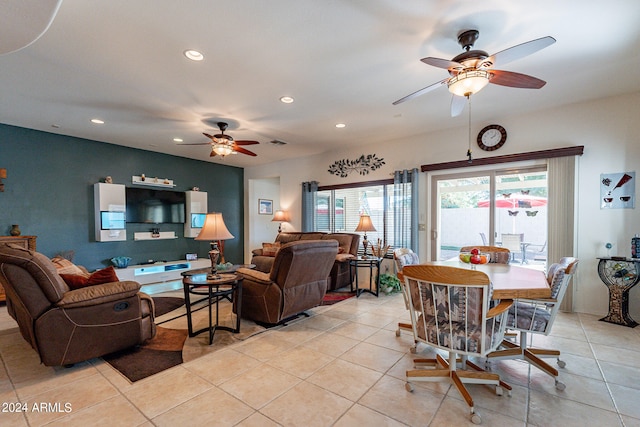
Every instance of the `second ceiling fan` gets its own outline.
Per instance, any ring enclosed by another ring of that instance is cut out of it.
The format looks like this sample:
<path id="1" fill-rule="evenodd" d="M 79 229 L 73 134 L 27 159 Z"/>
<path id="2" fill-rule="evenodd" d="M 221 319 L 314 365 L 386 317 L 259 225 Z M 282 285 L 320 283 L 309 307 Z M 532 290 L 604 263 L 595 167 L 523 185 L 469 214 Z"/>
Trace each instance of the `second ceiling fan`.
<path id="1" fill-rule="evenodd" d="M 476 93 L 489 83 L 518 88 L 538 89 L 544 86 L 546 82 L 535 77 L 519 73 L 494 69 L 495 64 L 501 66 L 509 62 L 525 57 L 553 44 L 556 40 L 551 36 L 544 37 L 520 44 L 491 55 L 481 50 L 470 50 L 479 36 L 479 30 L 466 30 L 459 34 L 458 41 L 465 51 L 450 60 L 432 57 L 425 57 L 420 60 L 429 65 L 448 70 L 450 76 L 442 80 L 410 94 L 394 102 L 393 106 L 446 85 L 453 96 L 451 103 L 451 115 L 455 117 L 461 113 L 469 96 Z"/>

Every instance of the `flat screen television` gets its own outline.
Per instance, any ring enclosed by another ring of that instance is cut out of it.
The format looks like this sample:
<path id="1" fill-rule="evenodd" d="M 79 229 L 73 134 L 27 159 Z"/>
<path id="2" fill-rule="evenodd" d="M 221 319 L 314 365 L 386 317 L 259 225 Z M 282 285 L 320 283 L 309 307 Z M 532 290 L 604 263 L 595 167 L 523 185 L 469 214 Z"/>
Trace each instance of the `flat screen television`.
<path id="1" fill-rule="evenodd" d="M 191 216 L 191 228 L 203 228 L 206 217 L 206 213 L 192 213 Z"/>
<path id="2" fill-rule="evenodd" d="M 124 230 L 126 227 L 126 219 L 125 212 L 111 211 L 101 211 L 101 230 Z"/>
<path id="3" fill-rule="evenodd" d="M 126 222 L 131 223 L 145 223 L 150 224 L 173 223 L 185 223 L 185 215 L 186 197 L 184 192 L 143 188 L 128 187 L 126 190 Z"/>

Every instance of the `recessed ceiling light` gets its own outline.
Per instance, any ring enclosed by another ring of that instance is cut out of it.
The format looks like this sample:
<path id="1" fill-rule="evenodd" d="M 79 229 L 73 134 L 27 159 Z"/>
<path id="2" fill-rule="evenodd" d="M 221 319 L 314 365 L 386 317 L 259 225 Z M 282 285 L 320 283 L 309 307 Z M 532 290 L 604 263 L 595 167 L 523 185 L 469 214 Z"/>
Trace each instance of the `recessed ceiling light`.
<path id="1" fill-rule="evenodd" d="M 339 123 L 334 126 L 337 128 L 345 128 L 346 126 L 347 125 L 343 123 Z"/>
<path id="2" fill-rule="evenodd" d="M 189 59 L 195 61 L 202 61 L 204 58 L 203 54 L 199 51 L 190 49 L 191 50 L 186 50 L 184 51 L 184 55 Z"/>
<path id="3" fill-rule="evenodd" d="M 294 102 L 294 98 L 289 96 L 282 96 L 280 99 L 281 102 L 289 104 Z"/>
<path id="4" fill-rule="evenodd" d="M 172 139 L 174 140 L 172 141 L 177 142 L 183 142 L 183 139 L 181 138 L 176 138 L 178 137 Z"/>
<path id="5" fill-rule="evenodd" d="M 104 121 L 96 118 L 92 119 L 91 118 L 91 122 L 95 124 L 104 124 Z"/>

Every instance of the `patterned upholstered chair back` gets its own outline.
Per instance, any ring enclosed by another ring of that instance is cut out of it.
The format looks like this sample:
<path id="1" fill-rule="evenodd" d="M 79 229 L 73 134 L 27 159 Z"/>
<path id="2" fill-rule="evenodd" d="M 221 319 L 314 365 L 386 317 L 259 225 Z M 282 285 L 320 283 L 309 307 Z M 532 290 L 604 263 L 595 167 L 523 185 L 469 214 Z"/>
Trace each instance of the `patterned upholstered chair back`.
<path id="1" fill-rule="evenodd" d="M 435 347 L 461 354 L 482 356 L 495 349 L 503 339 L 506 311 L 493 318 L 488 318 L 490 286 L 490 280 L 484 272 L 447 266 L 429 265 L 404 266 L 403 274 L 408 291 L 409 306 L 415 339 Z"/>
<path id="2" fill-rule="evenodd" d="M 460 252 L 468 252 L 472 250 L 470 249 L 477 248 L 481 253 L 490 253 L 490 263 L 507 264 L 509 263 L 511 257 L 511 253 L 509 249 L 503 247 L 493 246 L 465 246 L 460 249 Z"/>
<path id="3" fill-rule="evenodd" d="M 405 265 L 413 265 L 421 263 L 418 256 L 412 249 L 406 248 L 396 248 L 393 252 L 394 260 L 396 265 L 397 271 L 401 271 Z"/>
<path id="4" fill-rule="evenodd" d="M 507 328 L 523 331 L 548 335 L 550 332 L 554 321 L 573 274 L 577 271 L 578 259 L 571 257 L 564 257 L 557 263 L 552 264 L 548 269 L 547 276 L 547 280 L 551 289 L 551 298 L 534 300 L 530 299 L 518 299 L 510 309 L 507 320 Z"/>

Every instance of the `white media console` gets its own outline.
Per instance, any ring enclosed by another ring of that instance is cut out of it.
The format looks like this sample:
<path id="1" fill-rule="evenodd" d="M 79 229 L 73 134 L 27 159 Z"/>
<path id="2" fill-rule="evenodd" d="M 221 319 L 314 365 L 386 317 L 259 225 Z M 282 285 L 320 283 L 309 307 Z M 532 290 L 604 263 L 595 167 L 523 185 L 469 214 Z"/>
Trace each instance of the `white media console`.
<path id="1" fill-rule="evenodd" d="M 125 280 L 136 281 L 142 285 L 142 291 L 148 294 L 152 294 L 166 291 L 182 289 L 182 278 L 181 273 L 190 270 L 207 267 L 211 265 L 211 261 L 207 258 L 200 258 L 193 261 L 182 260 L 167 262 L 160 262 L 151 264 L 135 265 L 120 269 L 116 269 L 117 276 L 121 280 Z"/>

